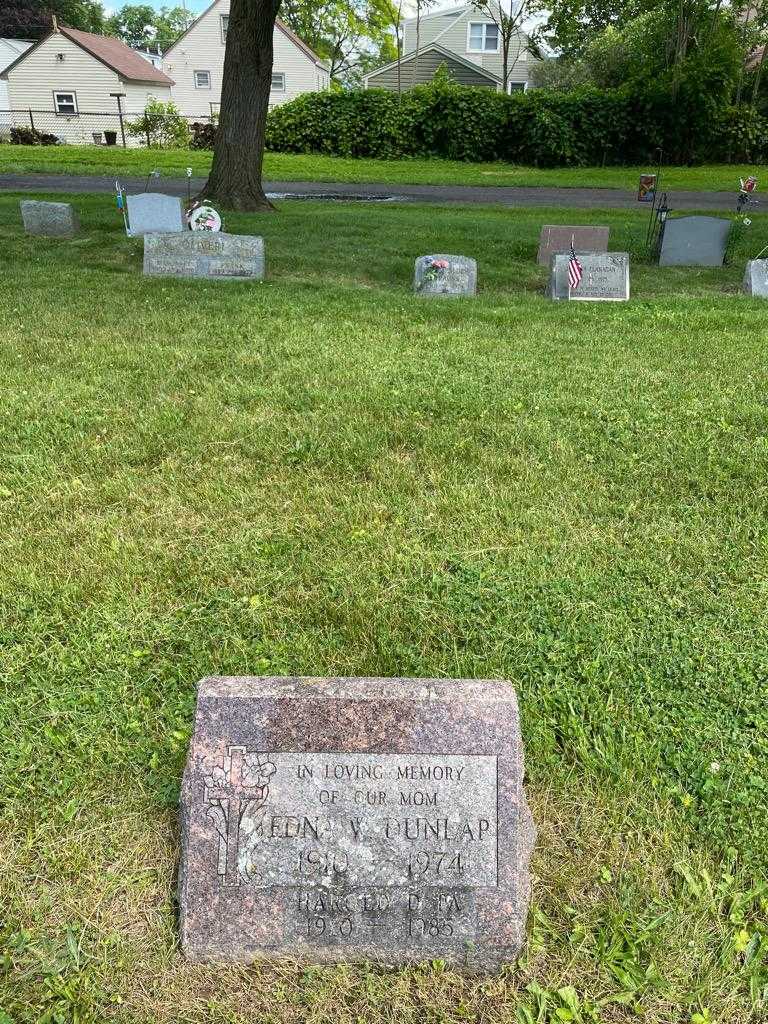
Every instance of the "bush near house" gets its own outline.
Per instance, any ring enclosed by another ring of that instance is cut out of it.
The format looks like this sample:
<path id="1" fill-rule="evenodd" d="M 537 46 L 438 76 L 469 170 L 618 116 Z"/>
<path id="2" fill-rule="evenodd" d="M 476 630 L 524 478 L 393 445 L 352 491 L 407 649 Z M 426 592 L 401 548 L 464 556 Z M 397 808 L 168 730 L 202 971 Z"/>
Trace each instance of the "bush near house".
<path id="1" fill-rule="evenodd" d="M 668 162 L 686 164 L 708 161 L 762 161 L 768 154 L 768 121 L 749 105 L 702 104 L 697 92 L 681 89 L 674 101 L 666 89 L 583 89 L 566 93 L 535 91 L 505 95 L 485 89 L 459 86 L 436 76 L 435 82 L 409 90 L 401 95 L 380 89 L 306 94 L 269 112 L 266 147 L 272 151 L 370 158 L 435 157 L 474 162 L 501 161 L 543 167 L 643 163 L 653 159 L 660 146 Z"/>

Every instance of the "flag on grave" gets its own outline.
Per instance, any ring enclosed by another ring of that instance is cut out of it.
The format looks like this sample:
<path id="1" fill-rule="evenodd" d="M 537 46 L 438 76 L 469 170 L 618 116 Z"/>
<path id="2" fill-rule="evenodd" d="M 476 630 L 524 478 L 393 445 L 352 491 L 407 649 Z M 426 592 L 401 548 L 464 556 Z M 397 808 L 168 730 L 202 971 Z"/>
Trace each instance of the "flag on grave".
<path id="1" fill-rule="evenodd" d="M 572 237 L 568 267 L 568 283 L 570 289 L 576 289 L 582 280 L 582 267 L 576 255 L 574 248 L 574 239 Z"/>

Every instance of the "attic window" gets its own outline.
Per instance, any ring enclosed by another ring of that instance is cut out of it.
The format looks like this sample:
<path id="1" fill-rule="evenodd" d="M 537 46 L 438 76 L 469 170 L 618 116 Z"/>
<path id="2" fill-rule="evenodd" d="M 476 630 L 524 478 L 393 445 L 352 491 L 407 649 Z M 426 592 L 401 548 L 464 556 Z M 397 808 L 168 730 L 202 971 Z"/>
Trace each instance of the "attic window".
<path id="1" fill-rule="evenodd" d="M 77 100 L 75 92 L 54 91 L 53 95 L 55 112 L 61 115 L 77 115 Z"/>
<path id="2" fill-rule="evenodd" d="M 220 26 L 221 40 L 223 44 L 226 44 L 228 28 L 229 15 L 220 15 Z"/>
<path id="3" fill-rule="evenodd" d="M 271 80 L 271 91 L 285 91 L 285 74 L 277 72 L 278 73 L 273 72 Z"/>
<path id="4" fill-rule="evenodd" d="M 499 50 L 499 30 L 497 24 L 480 22 L 481 23 L 469 23 L 468 32 L 468 43 L 467 48 L 468 52 L 486 52 L 497 53 Z"/>
<path id="5" fill-rule="evenodd" d="M 194 73 L 194 84 L 196 89 L 211 89 L 211 78 L 210 71 L 204 70 L 196 70 Z"/>

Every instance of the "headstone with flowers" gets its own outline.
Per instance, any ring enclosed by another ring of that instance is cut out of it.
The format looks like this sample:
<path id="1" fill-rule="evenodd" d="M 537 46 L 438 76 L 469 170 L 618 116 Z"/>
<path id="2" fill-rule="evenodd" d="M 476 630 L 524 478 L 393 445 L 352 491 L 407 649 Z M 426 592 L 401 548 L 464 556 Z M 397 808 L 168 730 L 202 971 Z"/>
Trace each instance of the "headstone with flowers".
<path id="1" fill-rule="evenodd" d="M 415 263 L 414 290 L 418 295 L 443 297 L 458 296 L 475 296 L 477 286 L 477 265 L 475 260 L 461 255 L 434 254 L 418 257 Z"/>

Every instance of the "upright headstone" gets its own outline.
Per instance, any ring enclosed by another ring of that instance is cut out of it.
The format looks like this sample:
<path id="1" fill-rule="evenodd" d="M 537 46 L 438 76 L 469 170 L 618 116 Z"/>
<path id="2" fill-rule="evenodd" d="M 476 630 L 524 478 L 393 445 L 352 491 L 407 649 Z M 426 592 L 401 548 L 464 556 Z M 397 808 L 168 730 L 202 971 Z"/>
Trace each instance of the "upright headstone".
<path id="1" fill-rule="evenodd" d="M 743 292 L 749 295 L 757 297 L 768 298 L 768 259 L 755 259 L 747 262 L 742 287 Z"/>
<path id="2" fill-rule="evenodd" d="M 541 229 L 537 259 L 538 264 L 549 267 L 552 254 L 559 252 L 563 252 L 570 249 L 572 241 L 575 251 L 593 252 L 597 253 L 607 251 L 608 247 L 610 227 L 604 226 L 579 225 L 575 226 L 559 225 L 544 225 Z"/>
<path id="3" fill-rule="evenodd" d="M 418 295 L 443 297 L 452 296 L 472 296 L 476 295 L 477 279 L 477 265 L 474 259 L 459 255 L 434 254 L 418 257 L 415 262 L 414 279 L 414 290 Z"/>
<path id="4" fill-rule="evenodd" d="M 141 193 L 126 196 L 128 222 L 127 233 L 131 238 L 153 232 L 183 232 L 187 230 L 187 225 L 181 198 L 158 193 Z"/>
<path id="5" fill-rule="evenodd" d="M 708 216 L 695 215 L 669 218 L 664 222 L 659 263 L 663 266 L 722 266 L 733 222 L 727 219 Z"/>
<path id="6" fill-rule="evenodd" d="M 613 252 L 609 253 L 576 253 L 582 268 L 582 278 L 576 288 L 570 288 L 568 279 L 569 253 L 554 254 L 551 261 L 549 294 L 551 299 L 577 301 L 627 301 L 629 297 L 629 255 L 625 253 Z"/>
<path id="7" fill-rule="evenodd" d="M 30 200 L 21 200 L 20 205 L 23 223 L 27 234 L 39 236 L 68 238 L 73 237 L 78 233 L 80 226 L 78 216 L 71 204 L 66 203 Z"/>
<path id="8" fill-rule="evenodd" d="M 235 280 L 262 280 L 265 274 L 265 255 L 263 238 L 257 236 L 233 235 L 222 232 L 197 232 L 163 234 L 151 233 L 144 236 L 144 252 L 143 273 L 148 276 L 164 276 Z"/>
<path id="9" fill-rule="evenodd" d="M 207 678 L 199 684 L 194 731 L 182 786 L 182 857 L 179 882 L 181 944 L 191 960 L 225 959 L 245 962 L 282 955 L 314 963 L 369 960 L 395 965 L 437 958 L 472 969 L 493 970 L 517 957 L 523 943 L 530 891 L 529 860 L 535 834 L 523 789 L 523 755 L 515 691 L 509 682 L 473 680 L 264 678 Z"/>

